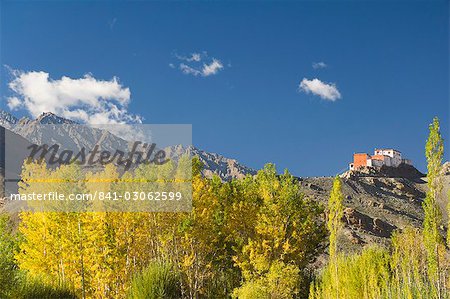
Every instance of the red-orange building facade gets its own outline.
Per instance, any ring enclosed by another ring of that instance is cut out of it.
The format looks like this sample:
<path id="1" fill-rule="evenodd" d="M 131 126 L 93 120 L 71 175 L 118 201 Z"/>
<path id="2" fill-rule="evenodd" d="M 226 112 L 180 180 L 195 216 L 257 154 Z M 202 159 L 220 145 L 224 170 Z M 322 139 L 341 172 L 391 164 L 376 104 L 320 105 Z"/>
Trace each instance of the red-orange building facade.
<path id="1" fill-rule="evenodd" d="M 353 159 L 354 157 L 353 166 L 355 168 L 361 168 L 359 167 L 367 166 L 367 160 L 371 157 L 366 153 L 355 153 Z"/>

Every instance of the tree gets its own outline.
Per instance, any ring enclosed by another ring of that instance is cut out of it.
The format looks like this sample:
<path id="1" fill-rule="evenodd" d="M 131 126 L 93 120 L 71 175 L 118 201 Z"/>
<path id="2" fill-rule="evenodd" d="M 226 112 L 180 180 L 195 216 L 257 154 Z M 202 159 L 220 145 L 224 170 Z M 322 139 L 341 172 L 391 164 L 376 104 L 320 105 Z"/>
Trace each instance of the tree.
<path id="1" fill-rule="evenodd" d="M 343 207 L 343 199 L 344 197 L 341 190 L 341 179 L 337 175 L 333 182 L 333 187 L 329 198 L 328 205 L 328 212 L 327 227 L 329 231 L 330 235 L 329 240 L 329 259 L 330 267 L 332 272 L 331 275 L 334 282 L 333 284 L 336 288 L 335 293 L 335 297 L 339 299 L 339 279 L 337 259 L 337 241 L 338 235 L 342 227 Z"/>
<path id="2" fill-rule="evenodd" d="M 243 179 L 225 183 L 218 178 L 208 179 L 201 176 L 199 164 L 194 166 L 191 189 L 193 196 L 191 213 L 148 213 L 136 208 L 145 208 L 154 203 L 145 201 L 103 202 L 73 205 L 52 203 L 44 208 L 62 208 L 57 212 L 22 212 L 20 230 L 25 238 L 16 257 L 20 268 L 26 271 L 31 279 L 42 279 L 44 285 L 71 286 L 78 297 L 95 298 L 122 298 L 126 296 L 134 278 L 151 264 L 158 261 L 168 261 L 179 273 L 176 279 L 181 291 L 181 298 L 228 298 L 244 279 L 247 287 L 257 285 L 272 298 L 289 298 L 302 295 L 303 270 L 321 249 L 321 244 L 325 236 L 325 225 L 321 218 L 323 210 L 316 202 L 304 197 L 295 178 L 287 172 L 280 176 L 273 165 L 269 165 L 255 177 L 249 176 Z M 77 166 L 65 165 L 55 169 L 47 168 L 44 164 L 32 163 L 24 166 L 20 192 L 24 193 L 56 191 L 62 194 L 100 194 L 114 192 L 121 194 L 127 191 L 153 191 L 164 183 L 190 181 L 189 174 L 190 160 L 183 161 L 182 168 L 171 165 L 164 166 L 157 173 L 151 165 L 142 165 L 132 171 L 122 174 L 111 164 L 92 173 L 78 170 Z M 113 209 L 124 208 L 112 213 Z M 36 209 L 41 207 L 36 201 Z M 54 180 L 62 182 L 55 185 Z"/>
<path id="3" fill-rule="evenodd" d="M 429 136 L 426 145 L 425 150 L 427 162 L 427 182 L 428 188 L 423 205 L 425 215 L 424 218 L 423 229 L 425 247 L 427 252 L 428 268 L 428 274 L 430 282 L 435 286 L 435 294 L 437 298 L 441 298 L 441 293 L 440 268 L 439 262 L 440 248 L 442 244 L 442 238 L 439 229 L 442 221 L 442 217 L 440 209 L 437 203 L 437 198 L 443 188 L 441 175 L 443 154 L 444 150 L 443 144 L 443 140 L 440 133 L 440 125 L 437 116 L 429 127 Z"/>
<path id="4" fill-rule="evenodd" d="M 254 182 L 257 188 L 255 188 L 256 196 L 260 198 L 258 211 L 254 220 L 253 230 L 242 250 L 234 259 L 241 270 L 245 281 L 257 281 L 268 274 L 274 263 L 282 262 L 286 265 L 292 265 L 300 269 L 304 269 L 312 259 L 321 249 L 319 245 L 325 236 L 325 228 L 319 217 L 323 210 L 317 203 L 310 200 L 303 195 L 298 184 L 290 173 L 286 172 L 278 177 L 274 164 L 267 164 L 263 170 L 259 171 Z"/>

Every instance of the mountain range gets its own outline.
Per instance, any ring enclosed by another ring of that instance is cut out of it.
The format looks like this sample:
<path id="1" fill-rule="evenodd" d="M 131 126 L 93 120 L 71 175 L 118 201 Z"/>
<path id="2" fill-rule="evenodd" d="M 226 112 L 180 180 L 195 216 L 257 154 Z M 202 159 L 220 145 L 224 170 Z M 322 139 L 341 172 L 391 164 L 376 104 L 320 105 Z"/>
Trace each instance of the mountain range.
<path id="1" fill-rule="evenodd" d="M 52 125 L 59 124 L 76 125 L 77 123 L 71 120 L 61 117 L 50 112 L 43 113 L 35 119 L 24 117 L 19 119 L 10 113 L 0 109 L 0 126 L 24 138 L 30 142 L 36 144 L 64 144 L 65 147 L 72 148 L 93 148 L 93 146 L 101 141 L 101 148 L 107 150 L 125 149 L 130 146 L 128 141 L 106 130 L 102 129 L 91 128 L 87 126 L 52 126 L 48 130 L 70 130 L 70 132 L 57 132 L 53 134 L 46 132 L 45 126 L 35 126 L 38 125 Z M 197 157 L 204 164 L 203 173 L 206 177 L 218 176 L 224 181 L 229 181 L 234 178 L 241 178 L 249 174 L 255 174 L 256 171 L 239 163 L 234 159 L 227 158 L 221 155 L 204 151 L 192 145 L 184 146 L 175 145 L 165 149 L 170 157 L 179 156 L 184 153 L 187 153 Z"/>

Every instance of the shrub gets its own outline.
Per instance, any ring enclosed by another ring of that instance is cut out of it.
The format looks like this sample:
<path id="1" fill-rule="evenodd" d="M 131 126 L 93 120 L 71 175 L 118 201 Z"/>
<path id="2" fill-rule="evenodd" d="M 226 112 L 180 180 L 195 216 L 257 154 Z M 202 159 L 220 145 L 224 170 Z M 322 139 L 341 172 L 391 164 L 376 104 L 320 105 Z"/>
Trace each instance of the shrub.
<path id="1" fill-rule="evenodd" d="M 34 278 L 24 277 L 17 287 L 12 293 L 11 298 L 18 299 L 34 299 L 38 298 L 43 299 L 76 299 L 77 297 L 75 293 L 66 286 L 62 285 L 54 285 L 47 283 L 43 280 L 39 278 Z"/>
<path id="2" fill-rule="evenodd" d="M 180 278 L 178 273 L 174 267 L 170 264 L 157 262 L 153 262 L 144 270 L 133 278 L 128 294 L 128 299 L 140 299 L 144 298 L 149 299 L 162 299 L 179 298 L 181 297 L 180 284 Z"/>
<path id="3" fill-rule="evenodd" d="M 364 248 L 360 254 L 345 255 L 343 254 L 338 255 L 335 264 L 330 263 L 323 269 L 319 278 L 311 289 L 309 299 L 336 298 L 354 299 L 367 298 L 389 298 L 388 294 L 390 293 L 389 287 L 390 275 L 389 261 L 390 253 L 381 247 L 372 246 Z M 337 268 L 337 276 L 332 275 Z"/>
<path id="4" fill-rule="evenodd" d="M 242 299 L 250 299 L 259 298 L 261 299 L 270 298 L 270 295 L 267 289 L 268 288 L 261 283 L 263 282 L 259 280 L 257 281 L 250 281 L 243 284 L 240 288 L 236 289 L 233 293 L 233 298 Z"/>
<path id="5" fill-rule="evenodd" d="M 301 277 L 299 269 L 294 265 L 281 262 L 274 262 L 267 273 L 255 278 L 246 282 L 239 288 L 234 291 L 233 296 L 234 298 L 243 299 L 251 299 L 255 298 L 262 299 L 277 298 L 282 299 L 297 298 L 299 294 L 299 287 L 301 283 Z"/>
<path id="6" fill-rule="evenodd" d="M 6 298 L 10 296 L 10 292 L 14 287 L 18 278 L 18 268 L 15 262 L 14 257 L 15 252 L 18 250 L 18 239 L 16 234 L 12 228 L 13 226 L 11 222 L 10 217 L 6 214 L 1 213 L 0 216 L 0 287 L 0 298 Z"/>

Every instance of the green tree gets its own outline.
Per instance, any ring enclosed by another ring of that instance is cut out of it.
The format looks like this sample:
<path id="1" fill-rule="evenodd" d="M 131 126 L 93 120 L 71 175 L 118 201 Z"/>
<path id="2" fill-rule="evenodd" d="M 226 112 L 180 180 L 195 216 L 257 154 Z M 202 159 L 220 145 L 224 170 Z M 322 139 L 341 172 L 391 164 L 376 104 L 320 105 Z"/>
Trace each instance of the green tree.
<path id="1" fill-rule="evenodd" d="M 327 227 L 329 231 L 330 235 L 329 240 L 329 259 L 330 267 L 332 272 L 331 275 L 334 282 L 333 284 L 336 288 L 335 292 L 336 298 L 339 298 L 339 279 L 337 259 L 337 240 L 339 233 L 343 226 L 342 222 L 343 212 L 343 201 L 344 197 L 342 193 L 342 185 L 341 180 L 337 175 L 333 182 L 333 187 L 329 198 L 328 205 L 328 212 Z"/>
<path id="2" fill-rule="evenodd" d="M 236 263 L 242 271 L 245 282 L 256 281 L 267 276 L 274 263 L 282 263 L 295 266 L 299 269 L 305 269 L 314 256 L 321 250 L 320 244 L 325 236 L 325 227 L 319 216 L 324 211 L 317 203 L 305 197 L 301 191 L 298 183 L 288 171 L 278 176 L 274 164 L 267 164 L 263 170 L 259 171 L 254 181 L 256 185 L 255 194 L 259 199 L 259 208 L 254 219 L 253 230 L 242 250 L 235 258 Z"/>
<path id="3" fill-rule="evenodd" d="M 440 263 L 439 259 L 440 253 L 440 248 L 442 244 L 442 238 L 439 230 L 442 220 L 441 212 L 437 202 L 437 197 L 441 192 L 443 187 L 442 180 L 442 162 L 444 149 L 443 142 L 440 131 L 440 125 L 437 116 L 429 127 L 429 136 L 426 144 L 425 151 L 427 162 L 427 182 L 428 188 L 423 205 L 425 215 L 424 217 L 423 230 L 425 247 L 427 252 L 428 268 L 428 274 L 430 282 L 435 286 L 435 290 L 434 294 L 437 298 L 441 298 L 442 289 L 440 278 Z"/>

